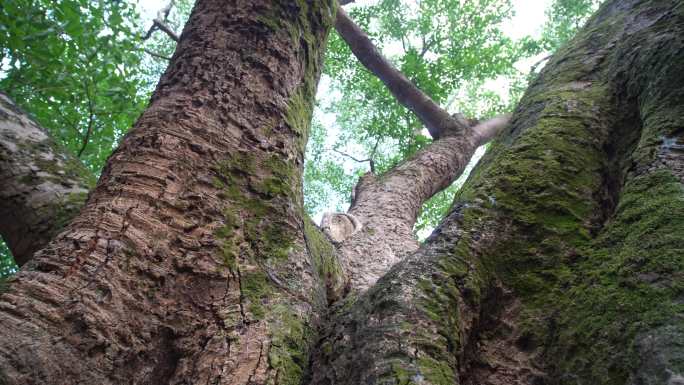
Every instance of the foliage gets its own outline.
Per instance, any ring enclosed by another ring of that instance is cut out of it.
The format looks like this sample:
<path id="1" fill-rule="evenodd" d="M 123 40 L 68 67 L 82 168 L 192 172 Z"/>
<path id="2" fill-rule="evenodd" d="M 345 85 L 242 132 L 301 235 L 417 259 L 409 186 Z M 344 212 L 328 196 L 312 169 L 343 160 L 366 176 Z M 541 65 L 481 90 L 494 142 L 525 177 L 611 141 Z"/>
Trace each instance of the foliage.
<path id="1" fill-rule="evenodd" d="M 441 105 L 473 117 L 484 118 L 511 108 L 506 96 L 485 89 L 484 84 L 489 80 L 505 77 L 516 80 L 522 76 L 514 67 L 515 62 L 538 51 L 539 45 L 530 39 L 514 41 L 502 34 L 501 23 L 512 15 L 512 7 L 509 0 L 480 0 L 467 2 L 456 0 L 426 0 L 418 2 L 391 0 L 383 0 L 372 6 L 358 6 L 350 9 L 349 14 L 369 35 L 388 58 L 413 82 Z M 335 116 L 335 125 L 321 128 L 325 132 L 317 135 L 328 138 L 337 134 L 337 141 L 327 140 L 326 147 L 312 140 L 307 157 L 316 159 L 316 172 L 308 168 L 304 178 L 310 194 L 305 198 L 309 212 L 320 210 L 321 196 L 348 197 L 358 175 L 368 170 L 368 162 L 353 164 L 348 156 L 340 155 L 335 149 L 359 159 L 372 158 L 377 173 L 382 173 L 431 142 L 421 123 L 410 111 L 399 105 L 381 82 L 358 62 L 345 43 L 337 34 L 332 34 L 328 46 L 325 74 L 331 83 L 322 90 L 330 94 L 322 102 L 322 110 Z M 434 226 L 450 202 L 449 194 L 443 194 L 430 204 L 433 208 L 421 219 L 419 228 Z"/>
<path id="2" fill-rule="evenodd" d="M 584 23 L 593 12 L 598 8 L 599 0 L 554 0 L 551 7 L 548 8 L 546 12 L 547 20 L 545 24 L 541 41 L 545 49 L 550 51 L 554 51 L 571 38 Z"/>
<path id="3" fill-rule="evenodd" d="M 0 238 L 0 287 L 3 278 L 13 275 L 18 269 L 16 264 L 11 256 L 11 253 L 4 241 Z"/>
<path id="4" fill-rule="evenodd" d="M 0 13 L 0 55 L 2 59 L 2 79 L 0 85 L 17 103 L 32 114 L 61 143 L 80 158 L 93 172 L 98 173 L 107 157 L 144 107 L 145 95 L 139 91 L 142 77 L 140 65 L 142 55 L 139 46 L 140 35 L 133 29 L 138 17 L 134 7 L 125 2 L 117 1 L 71 0 L 4 0 Z"/>
<path id="5" fill-rule="evenodd" d="M 350 15 L 369 35 L 383 52 L 404 74 L 438 103 L 450 111 L 481 119 L 513 109 L 532 75 L 516 69 L 515 64 L 544 50 L 553 51 L 574 34 L 576 30 L 594 9 L 597 0 L 555 0 L 546 13 L 548 17 L 541 39 L 527 37 L 515 42 L 502 33 L 502 24 L 514 14 L 510 0 L 481 0 L 475 1 L 443 0 L 404 1 L 400 0 L 381 0 L 370 6 L 356 6 L 349 10 Z M 358 176 L 368 171 L 368 162 L 354 161 L 372 158 L 377 173 L 384 172 L 431 141 L 421 123 L 412 113 L 397 103 L 379 80 L 358 62 L 345 43 L 336 33 L 329 40 L 322 93 L 326 94 L 321 102 L 324 113 L 318 112 L 321 119 L 329 124 L 316 127 L 308 149 L 304 183 L 306 208 L 311 215 L 326 210 L 343 210 Z M 463 179 L 426 202 L 416 225 L 416 232 L 422 237 L 440 221 L 450 204 Z M 499 89 L 491 91 L 493 81 Z"/>

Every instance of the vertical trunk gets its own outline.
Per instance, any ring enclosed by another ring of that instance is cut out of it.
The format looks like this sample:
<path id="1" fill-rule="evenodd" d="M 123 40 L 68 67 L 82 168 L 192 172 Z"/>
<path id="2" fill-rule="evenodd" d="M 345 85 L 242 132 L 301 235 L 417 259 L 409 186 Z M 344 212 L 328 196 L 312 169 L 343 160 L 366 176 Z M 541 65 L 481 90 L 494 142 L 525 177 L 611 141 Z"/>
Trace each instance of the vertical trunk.
<path id="1" fill-rule="evenodd" d="M 526 384 L 530 383 L 573 384 L 673 384 L 681 382 L 684 369 L 684 334 L 681 273 L 684 269 L 681 246 L 684 242 L 683 136 L 684 64 L 684 2 L 617 0 L 606 2 L 578 37 L 554 57 L 527 92 L 502 138 L 494 145 L 458 197 L 449 216 L 421 248 L 394 267 L 359 299 L 339 304 L 313 358 L 311 384 L 381 383 L 386 384 Z"/>
<path id="2" fill-rule="evenodd" d="M 34 252 L 46 245 L 59 230 L 78 213 L 94 183 L 94 177 L 84 165 L 52 140 L 45 129 L 41 127 L 16 106 L 12 100 L 0 92 L 0 181 L 0 233 L 8 245 L 17 263 L 21 266 L 30 259 Z"/>
<path id="3" fill-rule="evenodd" d="M 322 249 L 307 242 L 317 236 L 303 220 L 300 182 L 303 153 L 321 61 L 321 48 L 334 17 L 335 1 L 239 1 L 199 0 L 181 37 L 178 48 L 147 109 L 111 157 L 98 184 L 80 215 L 15 278 L 0 299 L 0 370 L 7 384 L 135 383 L 154 384 L 208 383 L 225 384 L 270 383 L 297 384 L 307 362 L 306 355 L 316 321 L 313 310 L 325 304 L 325 292 L 319 274 L 327 269 L 319 258 Z"/>

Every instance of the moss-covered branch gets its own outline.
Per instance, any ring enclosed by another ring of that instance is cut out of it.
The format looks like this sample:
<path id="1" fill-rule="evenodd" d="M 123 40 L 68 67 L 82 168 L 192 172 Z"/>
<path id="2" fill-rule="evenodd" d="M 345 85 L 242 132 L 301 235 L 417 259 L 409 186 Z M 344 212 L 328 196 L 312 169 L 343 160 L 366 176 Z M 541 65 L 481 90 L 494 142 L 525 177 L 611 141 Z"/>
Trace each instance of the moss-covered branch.
<path id="1" fill-rule="evenodd" d="M 30 259 L 34 252 L 45 246 L 58 231 L 77 214 L 84 203 L 89 191 L 95 185 L 95 177 L 80 161 L 50 138 L 46 130 L 38 125 L 7 96 L 0 92 L 0 182 L 0 232 L 10 248 L 18 264 L 22 265 Z"/>

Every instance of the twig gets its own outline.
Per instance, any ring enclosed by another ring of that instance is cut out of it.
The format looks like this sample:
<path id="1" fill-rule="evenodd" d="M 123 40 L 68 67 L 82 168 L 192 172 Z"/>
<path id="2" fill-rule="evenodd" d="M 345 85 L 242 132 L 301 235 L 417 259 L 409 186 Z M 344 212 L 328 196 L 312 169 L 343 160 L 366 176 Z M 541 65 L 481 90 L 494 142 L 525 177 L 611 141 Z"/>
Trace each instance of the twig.
<path id="1" fill-rule="evenodd" d="M 85 88 L 86 96 L 88 101 L 89 117 L 88 125 L 86 133 L 84 137 L 83 136 L 83 141 L 82 145 L 77 154 L 77 157 L 80 158 L 85 150 L 89 142 L 92 133 L 94 121 L 94 110 L 92 100 L 90 93 L 88 82 L 86 80 Z"/>
<path id="2" fill-rule="evenodd" d="M 170 61 L 171 59 L 171 58 L 154 52 L 147 49 L 143 49 L 144 52 L 154 57 L 165 60 Z"/>
<path id="3" fill-rule="evenodd" d="M 359 159 L 351 155 L 344 152 L 338 150 L 334 148 L 331 150 L 341 155 L 351 159 L 355 161 L 360 163 L 369 162 L 372 160 L 370 159 Z"/>
<path id="4" fill-rule="evenodd" d="M 143 40 L 149 39 L 154 32 L 158 29 L 164 32 L 173 40 L 177 42 L 179 41 L 179 37 L 166 23 L 171 10 L 175 3 L 175 0 L 171 0 L 167 6 L 158 11 L 156 17 L 153 21 L 153 24 L 147 32 L 143 38 Z"/>

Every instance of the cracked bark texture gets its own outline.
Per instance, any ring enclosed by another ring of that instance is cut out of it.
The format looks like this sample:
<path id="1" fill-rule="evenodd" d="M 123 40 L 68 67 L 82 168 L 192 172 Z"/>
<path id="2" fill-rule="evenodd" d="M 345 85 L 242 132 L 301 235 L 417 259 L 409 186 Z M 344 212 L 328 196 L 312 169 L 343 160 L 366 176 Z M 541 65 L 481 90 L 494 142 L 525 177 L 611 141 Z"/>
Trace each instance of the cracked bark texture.
<path id="1" fill-rule="evenodd" d="M 684 2 L 615 0 L 606 2 L 573 41 L 558 52 L 528 90 L 502 137 L 496 141 L 458 196 L 450 214 L 420 249 L 400 262 L 366 292 L 335 305 L 312 358 L 309 384 L 680 384 L 684 370 L 684 301 L 682 245 L 684 241 L 684 193 L 682 175 L 684 132 Z"/>
<path id="2" fill-rule="evenodd" d="M 0 93 L 0 182 L 0 233 L 8 245 L 18 265 L 22 265 L 30 259 L 34 252 L 46 245 L 79 211 L 95 181 L 91 172 L 77 159 L 53 140 L 44 128 L 39 125 L 23 111 L 4 93 Z"/>
<path id="3" fill-rule="evenodd" d="M 323 269 L 306 241 L 300 184 L 304 149 L 325 39 L 334 19 L 335 1 L 240 1 L 198 0 L 177 49 L 146 110 L 110 158 L 84 210 L 18 273 L 0 299 L 0 370 L 3 384 L 199 384 L 298 383 L 307 362 L 307 353 L 315 324 L 314 309 L 325 305 L 325 287 L 318 273 Z"/>

